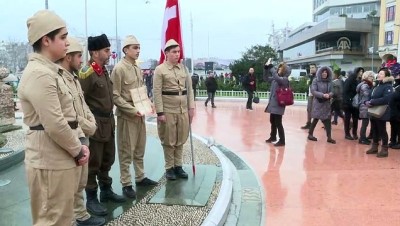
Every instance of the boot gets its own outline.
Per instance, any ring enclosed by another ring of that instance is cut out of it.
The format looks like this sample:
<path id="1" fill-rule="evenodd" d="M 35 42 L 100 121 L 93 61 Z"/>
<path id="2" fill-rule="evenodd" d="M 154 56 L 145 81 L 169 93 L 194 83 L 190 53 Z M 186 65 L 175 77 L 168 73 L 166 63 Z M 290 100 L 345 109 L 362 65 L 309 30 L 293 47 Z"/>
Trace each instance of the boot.
<path id="1" fill-rule="evenodd" d="M 76 220 L 77 226 L 101 226 L 105 224 L 105 219 L 103 217 L 89 216 L 91 217 L 86 220 L 82 221 L 78 220 Z"/>
<path id="2" fill-rule="evenodd" d="M 360 138 L 359 143 L 359 144 L 370 145 L 371 143 L 368 139 L 364 138 Z"/>
<path id="3" fill-rule="evenodd" d="M 310 124 L 309 131 L 308 140 L 315 141 L 317 141 L 317 138 L 313 136 L 313 133 L 316 126 L 318 122 L 319 121 L 314 119 L 312 123 Z"/>
<path id="4" fill-rule="evenodd" d="M 330 138 L 328 138 L 327 141 L 329 143 L 336 144 L 336 141 L 334 139 Z"/>
<path id="5" fill-rule="evenodd" d="M 306 125 L 301 127 L 301 129 L 309 129 L 311 124 L 310 122 L 307 122 Z"/>
<path id="6" fill-rule="evenodd" d="M 168 169 L 167 168 L 165 175 L 166 179 L 169 180 L 176 180 L 176 176 L 174 170 L 174 168 L 172 167 Z"/>
<path id="7" fill-rule="evenodd" d="M 97 189 L 92 189 L 94 190 L 88 189 L 85 190 L 87 198 L 86 207 L 89 212 L 95 215 L 103 216 L 107 215 L 107 210 L 104 206 L 100 204 L 97 195 Z"/>
<path id="8" fill-rule="evenodd" d="M 134 199 L 136 198 L 136 194 L 134 188 L 133 190 L 132 186 L 124 186 L 122 189 L 123 195 L 126 197 Z"/>
<path id="9" fill-rule="evenodd" d="M 174 167 L 174 172 L 176 176 L 176 177 L 180 178 L 184 178 L 184 179 L 188 178 L 188 174 L 183 170 L 182 166 L 178 166 Z"/>
<path id="10" fill-rule="evenodd" d="M 371 148 L 366 151 L 366 154 L 377 154 L 378 152 L 378 148 L 379 144 L 377 143 L 372 143 L 372 144 Z"/>
<path id="11" fill-rule="evenodd" d="M 264 141 L 267 143 L 271 143 L 276 141 L 278 139 L 271 137 L 266 140 Z"/>
<path id="12" fill-rule="evenodd" d="M 122 196 L 118 195 L 114 193 L 111 187 L 111 185 L 102 185 L 104 186 L 100 186 L 100 191 L 101 189 L 100 196 L 100 201 L 103 202 L 112 201 L 118 203 L 122 203 L 126 201 L 126 199 Z"/>
<path id="13" fill-rule="evenodd" d="M 377 157 L 380 158 L 388 157 L 388 147 L 387 145 L 383 145 L 381 146 L 381 150 L 378 154 L 377 152 Z"/>

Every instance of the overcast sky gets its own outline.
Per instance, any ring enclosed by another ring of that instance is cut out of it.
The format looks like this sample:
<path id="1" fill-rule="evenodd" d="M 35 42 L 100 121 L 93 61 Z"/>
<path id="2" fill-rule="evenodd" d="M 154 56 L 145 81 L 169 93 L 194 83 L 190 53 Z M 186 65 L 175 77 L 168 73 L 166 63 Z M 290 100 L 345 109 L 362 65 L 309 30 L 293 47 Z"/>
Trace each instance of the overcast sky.
<path id="1" fill-rule="evenodd" d="M 227 59 L 237 59 L 250 45 L 265 44 L 271 31 L 272 21 L 276 28 L 282 28 L 287 24 L 293 29 L 304 23 L 312 21 L 312 0 L 303 0 L 299 1 L 289 0 L 180 0 L 181 16 L 184 43 L 186 56 L 191 57 L 190 14 L 193 18 L 194 58 L 211 57 L 217 57 Z M 141 44 L 141 59 L 159 59 L 160 37 L 166 0 L 118 0 L 118 36 L 122 38 L 129 34 L 135 35 Z M 45 0 L 0 0 L 0 40 L 13 41 L 27 41 L 27 35 L 26 20 L 37 11 L 45 8 Z M 111 37 L 115 37 L 115 0 L 87 0 L 88 6 L 88 35 L 97 35 L 104 33 Z M 67 23 L 69 33 L 73 36 L 85 37 L 85 0 L 49 0 L 49 9 L 54 11 L 62 17 Z"/>

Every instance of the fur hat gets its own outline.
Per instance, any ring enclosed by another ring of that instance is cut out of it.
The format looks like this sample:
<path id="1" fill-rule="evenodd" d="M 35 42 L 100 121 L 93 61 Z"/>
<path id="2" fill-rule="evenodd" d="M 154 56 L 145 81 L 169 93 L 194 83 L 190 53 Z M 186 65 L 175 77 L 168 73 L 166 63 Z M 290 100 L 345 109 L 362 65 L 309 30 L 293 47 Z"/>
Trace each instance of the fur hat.
<path id="1" fill-rule="evenodd" d="M 91 51 L 95 51 L 103 49 L 111 46 L 109 41 L 106 35 L 104 34 L 103 34 L 99 36 L 93 36 L 88 37 L 88 50 Z"/>
<path id="2" fill-rule="evenodd" d="M 58 15 L 51 11 L 47 10 L 40 10 L 27 20 L 28 36 L 29 44 L 32 45 L 44 36 L 51 32 L 61 28 L 66 27 L 66 23 Z"/>

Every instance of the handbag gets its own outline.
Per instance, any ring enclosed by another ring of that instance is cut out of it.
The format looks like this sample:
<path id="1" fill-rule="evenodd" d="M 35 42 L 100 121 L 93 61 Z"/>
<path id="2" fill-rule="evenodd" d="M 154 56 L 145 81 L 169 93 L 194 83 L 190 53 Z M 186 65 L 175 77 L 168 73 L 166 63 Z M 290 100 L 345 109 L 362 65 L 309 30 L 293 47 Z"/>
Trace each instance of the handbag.
<path id="1" fill-rule="evenodd" d="M 358 93 L 353 97 L 352 102 L 352 106 L 355 108 L 359 108 L 360 102 L 359 98 L 359 94 Z"/>
<path id="2" fill-rule="evenodd" d="M 283 88 L 285 87 L 279 87 L 276 91 L 277 101 L 280 106 L 286 106 L 293 105 L 294 103 L 294 95 L 292 90 L 289 84 L 289 87 Z"/>
<path id="3" fill-rule="evenodd" d="M 260 100 L 258 96 L 258 94 L 259 93 L 255 92 L 255 96 L 253 98 L 253 102 L 257 104 L 261 101 Z"/>
<path id="4" fill-rule="evenodd" d="M 369 107 L 368 110 L 368 114 L 373 117 L 377 118 L 381 118 L 384 114 L 385 113 L 388 106 L 389 105 L 379 105 L 377 106 Z"/>

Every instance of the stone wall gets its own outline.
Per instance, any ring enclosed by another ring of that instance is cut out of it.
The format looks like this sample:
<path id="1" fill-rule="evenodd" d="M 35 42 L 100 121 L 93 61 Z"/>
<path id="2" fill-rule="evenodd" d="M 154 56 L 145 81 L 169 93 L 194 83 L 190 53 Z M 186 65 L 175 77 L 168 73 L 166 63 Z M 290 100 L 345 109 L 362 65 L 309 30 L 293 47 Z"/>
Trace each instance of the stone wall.
<path id="1" fill-rule="evenodd" d="M 13 90 L 11 86 L 5 84 L 0 82 L 0 126 L 11 125 L 15 123 L 14 100 L 13 99 Z"/>

